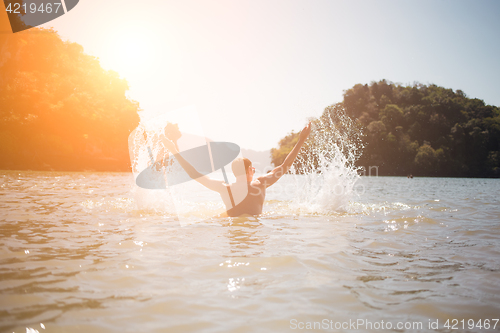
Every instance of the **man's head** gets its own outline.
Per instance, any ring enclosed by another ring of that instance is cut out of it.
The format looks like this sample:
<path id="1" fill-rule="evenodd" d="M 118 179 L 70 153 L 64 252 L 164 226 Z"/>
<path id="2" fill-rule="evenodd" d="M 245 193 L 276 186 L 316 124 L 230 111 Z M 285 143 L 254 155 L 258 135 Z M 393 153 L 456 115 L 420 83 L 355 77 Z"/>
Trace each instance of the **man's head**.
<path id="1" fill-rule="evenodd" d="M 239 177 L 247 175 L 246 176 L 251 180 L 255 171 L 253 170 L 256 170 L 252 167 L 252 163 L 249 159 L 242 157 L 241 158 L 237 158 L 232 162 L 231 166 L 233 174 L 238 178 Z"/>

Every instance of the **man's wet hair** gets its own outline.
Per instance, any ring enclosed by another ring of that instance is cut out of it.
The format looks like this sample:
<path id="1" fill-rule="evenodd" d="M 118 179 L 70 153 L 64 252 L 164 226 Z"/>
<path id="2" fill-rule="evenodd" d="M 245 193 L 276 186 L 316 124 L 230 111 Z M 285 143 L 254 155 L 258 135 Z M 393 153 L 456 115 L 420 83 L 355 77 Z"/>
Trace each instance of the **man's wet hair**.
<path id="1" fill-rule="evenodd" d="M 244 175 L 246 175 L 248 171 L 248 168 L 252 166 L 252 162 L 247 158 L 242 157 L 238 158 L 237 158 L 232 162 L 231 167 L 233 173 L 236 177 Z M 242 164 L 244 168 L 242 170 Z"/>

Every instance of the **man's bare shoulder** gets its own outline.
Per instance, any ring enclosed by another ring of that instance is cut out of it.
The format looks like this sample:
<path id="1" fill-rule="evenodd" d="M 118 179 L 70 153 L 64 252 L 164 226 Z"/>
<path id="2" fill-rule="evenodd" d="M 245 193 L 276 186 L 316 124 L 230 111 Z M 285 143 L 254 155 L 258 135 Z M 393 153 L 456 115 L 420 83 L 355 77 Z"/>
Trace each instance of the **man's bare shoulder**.
<path id="1" fill-rule="evenodd" d="M 257 178 L 256 180 L 258 180 L 263 186 L 268 187 L 274 184 L 281 177 L 282 173 L 280 167 L 277 167 L 268 173 L 264 175 Z"/>
<path id="2" fill-rule="evenodd" d="M 252 180 L 251 184 L 250 182 L 251 186 L 255 187 L 259 187 L 264 186 L 264 183 L 262 182 L 261 181 L 258 177 L 257 179 Z"/>

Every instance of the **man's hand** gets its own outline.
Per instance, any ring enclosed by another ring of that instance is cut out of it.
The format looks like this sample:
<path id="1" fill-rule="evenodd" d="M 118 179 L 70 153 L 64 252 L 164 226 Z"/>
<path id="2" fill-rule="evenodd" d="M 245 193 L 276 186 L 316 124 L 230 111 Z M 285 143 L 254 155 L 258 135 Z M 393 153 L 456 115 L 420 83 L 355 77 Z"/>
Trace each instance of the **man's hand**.
<path id="1" fill-rule="evenodd" d="M 175 143 L 182 135 L 178 127 L 178 124 L 173 124 L 169 122 L 167 122 L 167 124 L 164 130 L 165 135 L 167 138 Z"/>
<path id="2" fill-rule="evenodd" d="M 311 131 L 311 122 L 309 122 L 304 128 L 301 132 L 299 137 L 299 141 L 304 142 L 308 137 Z"/>

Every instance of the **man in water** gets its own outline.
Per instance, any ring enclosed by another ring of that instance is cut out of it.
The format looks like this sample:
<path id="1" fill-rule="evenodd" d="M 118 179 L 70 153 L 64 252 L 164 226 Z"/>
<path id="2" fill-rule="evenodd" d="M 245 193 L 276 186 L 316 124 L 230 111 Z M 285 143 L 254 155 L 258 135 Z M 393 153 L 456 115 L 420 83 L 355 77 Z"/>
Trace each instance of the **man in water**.
<path id="1" fill-rule="evenodd" d="M 227 184 L 220 180 L 213 179 L 203 175 L 196 170 L 191 164 L 184 159 L 173 142 L 164 135 L 160 136 L 165 147 L 176 157 L 180 164 L 190 177 L 209 189 L 219 193 L 226 207 L 227 215 L 232 217 L 239 216 L 244 214 L 255 215 L 261 214 L 265 197 L 266 188 L 277 182 L 283 175 L 287 173 L 297 156 L 302 146 L 310 134 L 311 128 L 311 123 L 308 123 L 300 133 L 298 141 L 292 150 L 287 156 L 281 165 L 275 168 L 265 175 L 253 179 L 255 173 L 255 169 L 249 159 L 245 158 L 237 158 L 232 163 L 232 171 L 236 178 L 236 182 L 231 184 Z"/>

